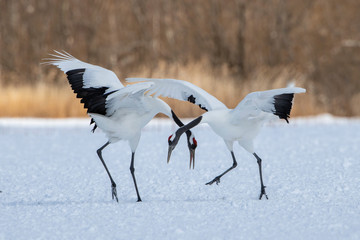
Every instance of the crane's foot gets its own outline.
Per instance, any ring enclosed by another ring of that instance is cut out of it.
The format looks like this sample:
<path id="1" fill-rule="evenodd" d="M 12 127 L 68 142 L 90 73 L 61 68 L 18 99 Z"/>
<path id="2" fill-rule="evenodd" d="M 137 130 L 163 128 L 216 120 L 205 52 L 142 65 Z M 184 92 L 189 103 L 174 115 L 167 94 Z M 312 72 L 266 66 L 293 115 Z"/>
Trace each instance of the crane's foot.
<path id="1" fill-rule="evenodd" d="M 116 188 L 116 184 L 114 183 L 113 182 L 111 186 L 112 192 L 112 197 L 113 201 L 114 199 L 118 202 L 117 192 Z"/>
<path id="2" fill-rule="evenodd" d="M 211 181 L 205 184 L 208 185 L 212 185 L 215 181 L 217 185 L 220 183 L 220 177 L 218 176 L 216 177 Z"/>
<path id="3" fill-rule="evenodd" d="M 261 188 L 261 192 L 259 198 L 259 200 L 261 200 L 263 195 L 265 195 L 266 199 L 268 199 L 268 197 L 265 191 L 266 186 L 262 186 Z"/>
<path id="4" fill-rule="evenodd" d="M 142 202 L 141 198 L 138 198 L 137 202 Z"/>

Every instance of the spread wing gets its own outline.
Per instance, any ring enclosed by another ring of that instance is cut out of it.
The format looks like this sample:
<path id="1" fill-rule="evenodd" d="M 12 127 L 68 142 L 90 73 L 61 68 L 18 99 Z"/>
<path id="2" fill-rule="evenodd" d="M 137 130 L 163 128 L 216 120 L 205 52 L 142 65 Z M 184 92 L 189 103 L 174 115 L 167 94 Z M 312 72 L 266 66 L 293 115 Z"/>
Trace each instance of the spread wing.
<path id="1" fill-rule="evenodd" d="M 116 92 L 124 87 L 113 71 L 94 65 L 80 61 L 68 53 L 64 52 L 55 51 L 55 54 L 50 54 L 51 58 L 47 58 L 43 64 L 55 65 L 67 75 L 68 81 L 77 97 L 81 99 L 81 103 L 83 103 L 88 113 L 95 113 L 103 115 L 107 115 L 106 100 L 108 96 Z M 93 118 L 91 122 L 93 124 Z M 95 126 L 93 130 L 97 127 Z"/>
<path id="2" fill-rule="evenodd" d="M 68 78 L 70 84 L 75 84 L 75 87 L 80 87 L 80 85 L 84 88 L 100 88 L 104 87 L 108 88 L 107 93 L 118 89 L 124 87 L 114 72 L 99 66 L 86 63 L 77 59 L 68 53 L 64 52 L 55 51 L 56 54 L 50 54 L 51 58 L 46 58 L 44 64 L 49 64 L 57 66 L 62 71 L 67 74 Z M 69 75 L 71 79 L 69 79 Z"/>
<path id="3" fill-rule="evenodd" d="M 307 91 L 303 88 L 295 87 L 290 87 L 288 88 L 284 88 L 265 91 L 253 92 L 247 95 L 231 112 L 235 121 L 236 121 L 242 118 L 260 118 L 272 116 L 272 114 L 277 116 L 281 119 L 284 119 L 288 122 L 292 105 L 292 101 L 295 93 L 303 93 Z"/>
<path id="4" fill-rule="evenodd" d="M 149 91 L 145 94 L 152 95 L 156 97 L 161 96 L 168 97 L 184 101 L 188 101 L 199 106 L 201 108 L 207 111 L 219 109 L 228 109 L 225 105 L 216 98 L 208 93 L 204 90 L 196 86 L 191 83 L 181 80 L 171 79 L 163 79 L 141 78 L 127 78 L 126 81 L 129 82 L 152 82 L 153 84 L 149 89 Z"/>
<path id="5" fill-rule="evenodd" d="M 114 72 L 101 67 L 80 61 L 68 53 L 64 52 L 55 51 L 56 54 L 49 54 L 53 57 L 45 59 L 45 64 L 55 65 L 67 75 L 67 78 L 74 92 L 84 105 L 88 112 L 106 115 L 105 101 L 108 96 L 113 93 L 124 87 Z"/>
<path id="6" fill-rule="evenodd" d="M 116 113 L 121 115 L 125 115 L 129 112 L 136 112 L 140 114 L 140 115 L 145 112 L 151 110 L 151 106 L 148 101 L 144 101 L 144 97 L 145 97 L 144 93 L 149 90 L 153 83 L 147 82 L 143 82 L 145 83 L 140 83 L 129 85 L 115 92 L 107 97 L 105 106 L 106 108 L 106 116 L 111 116 Z"/>

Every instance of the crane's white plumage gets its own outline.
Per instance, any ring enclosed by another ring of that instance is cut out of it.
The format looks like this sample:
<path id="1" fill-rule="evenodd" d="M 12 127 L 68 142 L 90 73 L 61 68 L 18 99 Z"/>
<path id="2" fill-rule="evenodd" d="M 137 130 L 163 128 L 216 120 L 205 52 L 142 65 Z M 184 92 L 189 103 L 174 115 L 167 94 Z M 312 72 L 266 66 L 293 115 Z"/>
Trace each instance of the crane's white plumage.
<path id="1" fill-rule="evenodd" d="M 221 109 L 226 109 L 226 106 L 215 97 L 211 95 L 202 89 L 188 82 L 182 80 L 168 79 L 139 78 L 126 78 L 126 82 L 152 82 L 153 84 L 149 89 L 147 95 L 161 96 L 168 97 L 184 101 L 188 101 L 199 106 L 201 108 L 207 111 Z"/>
<path id="2" fill-rule="evenodd" d="M 190 101 L 186 98 L 190 93 L 193 99 L 197 99 L 193 103 L 210 108 L 204 109 L 208 111 L 188 124 L 178 129 L 175 134 L 169 140 L 169 149 L 168 160 L 179 139 L 183 132 L 192 128 L 201 123 L 208 123 L 215 133 L 222 137 L 233 158 L 233 166 L 220 175 L 216 177 L 206 184 L 219 183 L 222 176 L 237 166 L 237 164 L 233 150 L 233 143 L 237 142 L 246 150 L 254 155 L 258 162 L 259 168 L 261 187 L 260 200 L 264 194 L 267 198 L 262 178 L 261 160 L 254 150 L 253 142 L 260 130 L 263 123 L 275 117 L 288 121 L 292 105 L 292 101 L 295 93 L 304 93 L 306 89 L 290 86 L 292 87 L 250 93 L 233 109 L 229 109 L 215 98 L 203 90 L 188 82 L 174 80 L 172 79 L 156 79 L 149 93 L 157 95 L 170 96 L 180 100 Z M 166 87 L 168 83 L 177 81 L 177 86 L 183 95 L 179 95 L 172 94 Z M 139 81 L 153 81 L 150 79 L 136 79 Z"/>
<path id="3" fill-rule="evenodd" d="M 145 94 L 145 92 L 149 92 L 155 83 L 150 81 L 123 86 L 117 77 L 114 72 L 101 67 L 80 61 L 68 53 L 64 52 L 55 51 L 56 54 L 49 54 L 53 57 L 46 59 L 45 64 L 49 64 L 54 65 L 66 73 L 69 82 L 73 90 L 81 100 L 92 119 L 90 123 L 95 123 L 94 131 L 97 126 L 103 130 L 108 138 L 108 142 L 98 149 L 97 153 L 107 172 L 112 185 L 112 196 L 118 200 L 116 190 L 116 185 L 112 178 L 102 157 L 102 151 L 108 144 L 123 140 L 128 141 L 132 152 L 132 156 L 130 168 L 139 202 L 141 201 L 136 182 L 134 172 L 134 156 L 140 137 L 142 128 L 158 113 L 162 113 L 173 119 L 178 126 L 183 126 L 183 124 L 167 104 L 159 98 Z M 190 164 L 194 158 L 196 143 L 192 134 L 189 130 L 187 134 L 188 147 L 190 151 Z"/>
<path id="4" fill-rule="evenodd" d="M 248 94 L 236 107 L 233 112 L 237 112 L 246 111 L 253 109 L 257 109 L 262 111 L 271 113 L 275 111 L 274 100 L 274 96 L 283 94 L 302 93 L 306 92 L 306 90 L 302 88 L 296 87 L 291 87 L 287 88 L 283 88 L 264 91 L 253 92 Z"/>
<path id="5" fill-rule="evenodd" d="M 120 89 L 107 97 L 106 102 L 107 116 L 112 116 L 115 114 L 119 114 L 128 113 L 132 111 L 140 115 L 143 115 L 152 110 L 162 112 L 171 118 L 171 109 L 166 105 L 168 104 L 163 105 L 161 104 L 162 100 L 155 98 L 151 98 L 144 95 L 144 93 L 148 90 L 152 83 L 139 83 L 132 85 L 128 85 L 125 87 Z M 161 106 L 164 109 L 160 109 Z"/>
<path id="6" fill-rule="evenodd" d="M 58 54 L 50 54 L 54 57 L 47 60 L 46 64 L 51 64 L 56 66 L 66 73 L 74 91 L 83 102 L 88 110 L 90 116 L 102 115 L 109 118 L 114 123 L 109 125 L 103 124 L 104 120 L 100 121 L 96 121 L 94 117 L 95 122 L 100 128 L 104 130 L 106 134 L 116 135 L 116 132 L 139 132 L 156 114 L 160 112 L 172 118 L 171 110 L 169 106 L 161 100 L 144 94 L 154 84 L 151 82 L 147 82 L 128 85 L 124 87 L 113 71 L 94 65 L 80 61 L 68 53 L 64 52 L 54 51 Z M 120 140 L 130 140 L 126 137 L 130 134 L 118 134 L 118 137 L 109 139 L 112 142 Z M 128 121 L 133 118 L 141 121 Z M 99 119 L 102 117 L 95 117 Z"/>
<path id="7" fill-rule="evenodd" d="M 86 63 L 77 59 L 68 53 L 64 52 L 55 51 L 57 54 L 49 54 L 54 58 L 47 58 L 45 64 L 51 64 L 56 66 L 65 73 L 72 70 L 77 69 L 86 69 L 83 78 L 83 84 L 84 88 L 91 88 L 108 87 L 107 93 L 124 87 L 114 72 L 96 65 Z"/>
<path id="8" fill-rule="evenodd" d="M 261 120 L 269 120 L 274 118 L 274 113 L 276 113 L 275 96 L 279 96 L 285 94 L 303 93 L 307 91 L 303 88 L 295 87 L 291 87 L 287 88 L 275 89 L 271 90 L 254 92 L 250 93 L 231 111 L 232 123 L 236 124 L 237 121 L 241 121 L 244 118 L 248 118 L 252 120 L 258 119 Z M 287 121 L 288 116 L 284 119 Z"/>

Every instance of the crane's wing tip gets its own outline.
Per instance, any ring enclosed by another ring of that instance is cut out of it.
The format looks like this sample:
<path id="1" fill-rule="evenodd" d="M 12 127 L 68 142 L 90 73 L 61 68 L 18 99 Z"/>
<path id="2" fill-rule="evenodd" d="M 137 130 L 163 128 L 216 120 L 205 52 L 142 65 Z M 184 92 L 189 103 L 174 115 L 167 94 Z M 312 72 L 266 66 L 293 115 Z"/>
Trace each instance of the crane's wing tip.
<path id="1" fill-rule="evenodd" d="M 299 87 L 292 87 L 290 88 L 293 92 L 294 93 L 305 93 L 306 91 L 306 89 Z"/>
<path id="2" fill-rule="evenodd" d="M 303 88 L 299 88 L 298 94 L 299 93 L 305 93 L 306 91 L 307 90 Z"/>

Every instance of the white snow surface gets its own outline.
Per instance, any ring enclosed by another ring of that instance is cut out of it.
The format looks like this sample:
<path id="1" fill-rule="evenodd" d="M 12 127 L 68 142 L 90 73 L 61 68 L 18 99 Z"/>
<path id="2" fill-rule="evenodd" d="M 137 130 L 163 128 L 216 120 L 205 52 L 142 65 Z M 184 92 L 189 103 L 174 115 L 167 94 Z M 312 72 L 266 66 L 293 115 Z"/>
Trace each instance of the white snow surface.
<path id="1" fill-rule="evenodd" d="M 360 119 L 337 118 L 327 115 L 317 117 L 290 119 L 290 125 L 281 120 L 264 126 L 255 143 L 256 152 L 263 160 L 263 175 L 269 200 L 258 200 L 260 187 L 257 162 L 255 158 L 236 144 L 234 150 L 239 165 L 222 178 L 219 185 L 204 185 L 232 165 L 232 159 L 221 138 L 214 134 L 206 124 L 193 129 L 199 145 L 196 151 L 195 170 L 189 170 L 189 157 L 185 137 L 181 138 L 178 146 L 173 152 L 170 164 L 166 163 L 168 137 L 177 127 L 168 120 L 155 119 L 145 127 L 135 157 L 135 173 L 143 202 L 138 203 L 129 168 L 131 155 L 129 146 L 125 141 L 110 145 L 103 151 L 103 156 L 117 184 L 119 203 L 111 199 L 110 181 L 95 151 L 107 141 L 102 131 L 90 132 L 89 119 L 0 119 L 0 209 L 0 239 L 360 239 Z"/>

